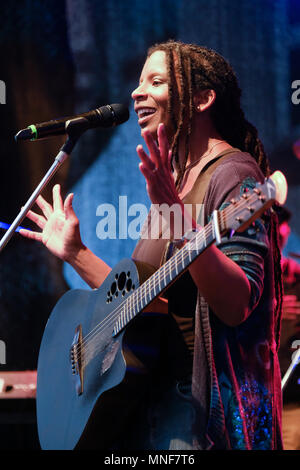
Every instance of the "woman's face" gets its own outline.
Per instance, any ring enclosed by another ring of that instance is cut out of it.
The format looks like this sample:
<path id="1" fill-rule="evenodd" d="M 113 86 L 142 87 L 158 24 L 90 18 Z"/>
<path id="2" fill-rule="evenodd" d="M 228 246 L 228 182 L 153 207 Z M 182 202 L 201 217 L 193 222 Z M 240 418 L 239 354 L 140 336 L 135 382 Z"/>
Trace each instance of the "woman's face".
<path id="1" fill-rule="evenodd" d="M 166 55 L 164 51 L 156 51 L 146 60 L 141 74 L 139 86 L 132 92 L 132 97 L 134 101 L 134 106 L 135 110 L 138 115 L 138 123 L 141 128 L 141 135 L 143 136 L 144 131 L 148 130 L 156 140 L 157 134 L 157 130 L 159 123 L 164 123 L 168 127 L 169 118 L 168 113 L 168 83 L 166 59 Z"/>

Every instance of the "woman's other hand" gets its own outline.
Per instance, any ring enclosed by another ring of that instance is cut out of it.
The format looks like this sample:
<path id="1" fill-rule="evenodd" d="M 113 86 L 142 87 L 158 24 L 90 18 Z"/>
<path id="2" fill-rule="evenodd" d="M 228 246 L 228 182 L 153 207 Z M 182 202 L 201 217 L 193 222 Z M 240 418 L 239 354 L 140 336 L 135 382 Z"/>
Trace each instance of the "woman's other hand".
<path id="1" fill-rule="evenodd" d="M 22 229 L 18 232 L 25 237 L 41 242 L 56 256 L 65 261 L 70 261 L 83 246 L 80 234 L 79 225 L 79 221 L 75 213 L 72 205 L 74 194 L 72 193 L 68 195 L 63 203 L 60 186 L 59 183 L 53 187 L 53 206 L 50 204 L 41 196 L 37 198 L 36 202 L 43 214 L 42 216 L 31 210 L 27 212 L 27 217 L 35 223 L 41 230 L 41 232 Z"/>

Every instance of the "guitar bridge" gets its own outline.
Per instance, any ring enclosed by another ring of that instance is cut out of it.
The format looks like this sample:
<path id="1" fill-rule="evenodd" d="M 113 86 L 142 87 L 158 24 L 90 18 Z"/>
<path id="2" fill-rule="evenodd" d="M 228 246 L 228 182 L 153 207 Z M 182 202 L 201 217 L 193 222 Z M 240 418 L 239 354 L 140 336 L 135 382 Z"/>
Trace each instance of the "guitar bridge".
<path id="1" fill-rule="evenodd" d="M 75 383 L 75 388 L 78 395 L 81 395 L 83 392 L 83 354 L 82 347 L 83 349 L 82 342 L 82 326 L 80 325 L 75 328 L 75 335 L 72 344 L 70 352 L 70 358 L 72 373 L 74 377 Z"/>

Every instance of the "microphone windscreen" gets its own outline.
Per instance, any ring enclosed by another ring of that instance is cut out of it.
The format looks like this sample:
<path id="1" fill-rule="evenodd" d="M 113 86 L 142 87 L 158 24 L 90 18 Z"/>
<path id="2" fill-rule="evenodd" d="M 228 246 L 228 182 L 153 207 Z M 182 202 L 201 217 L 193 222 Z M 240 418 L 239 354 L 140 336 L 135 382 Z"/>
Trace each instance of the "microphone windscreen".
<path id="1" fill-rule="evenodd" d="M 129 119 L 129 111 L 127 107 L 123 104 L 112 104 L 110 105 L 113 110 L 115 114 L 116 120 L 116 124 L 121 124 L 125 122 Z"/>

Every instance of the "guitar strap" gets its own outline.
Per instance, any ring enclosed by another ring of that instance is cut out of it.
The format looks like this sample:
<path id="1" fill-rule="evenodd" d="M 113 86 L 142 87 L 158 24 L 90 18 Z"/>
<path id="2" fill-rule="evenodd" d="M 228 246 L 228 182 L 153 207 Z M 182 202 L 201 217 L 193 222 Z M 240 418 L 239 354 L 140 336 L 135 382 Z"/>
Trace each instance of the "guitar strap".
<path id="1" fill-rule="evenodd" d="M 189 192 L 183 199 L 183 203 L 191 205 L 192 209 L 192 214 L 193 219 L 199 222 L 199 213 L 197 210 L 197 206 L 202 205 L 205 197 L 206 192 L 212 176 L 217 167 L 229 156 L 234 153 L 241 152 L 240 149 L 234 148 L 230 148 L 218 154 L 215 158 L 204 164 L 192 188 Z M 160 265 L 161 267 L 174 253 L 174 245 L 171 239 L 166 245 L 162 254 Z"/>

